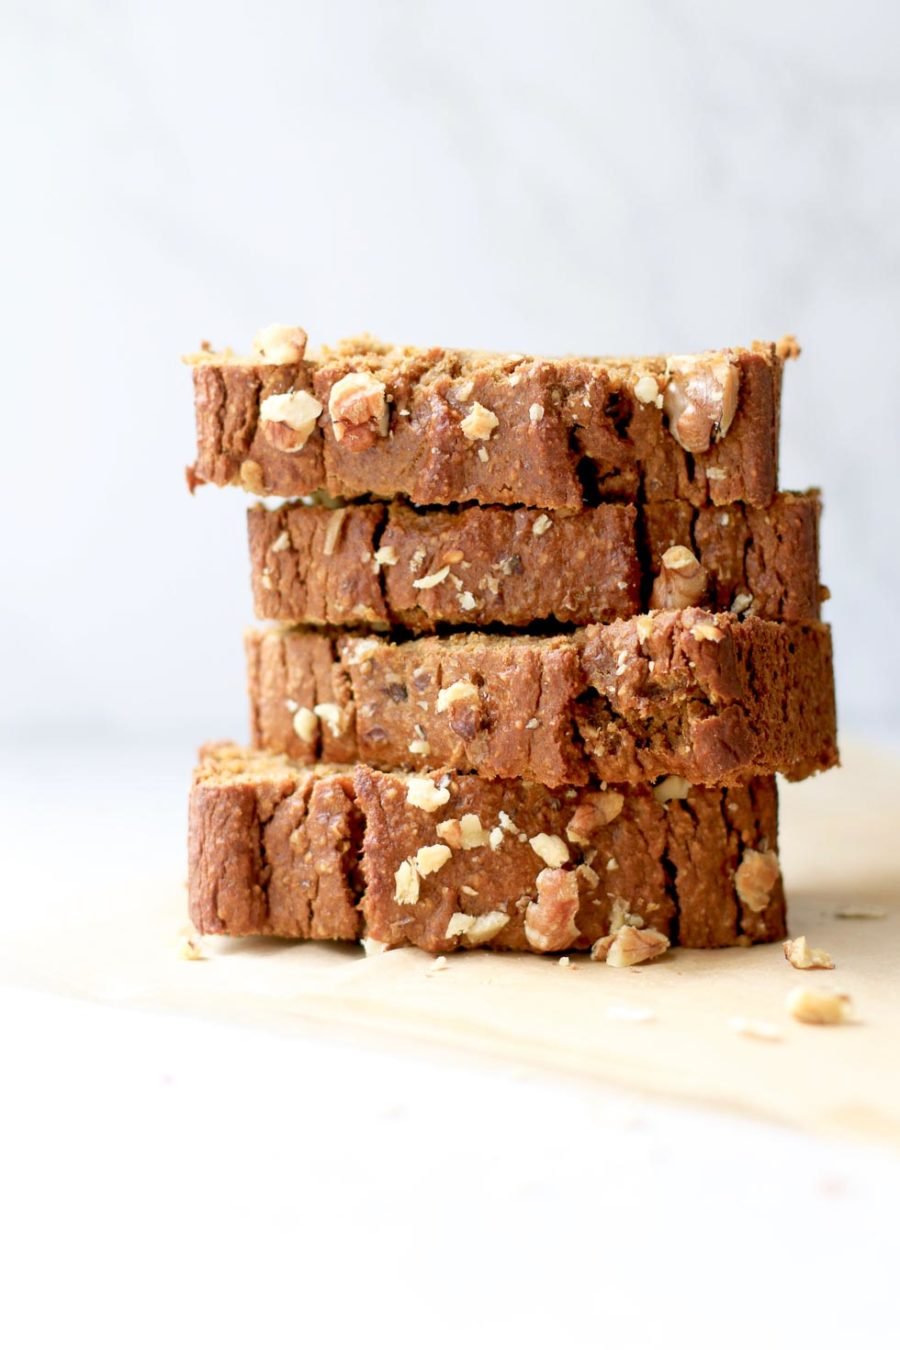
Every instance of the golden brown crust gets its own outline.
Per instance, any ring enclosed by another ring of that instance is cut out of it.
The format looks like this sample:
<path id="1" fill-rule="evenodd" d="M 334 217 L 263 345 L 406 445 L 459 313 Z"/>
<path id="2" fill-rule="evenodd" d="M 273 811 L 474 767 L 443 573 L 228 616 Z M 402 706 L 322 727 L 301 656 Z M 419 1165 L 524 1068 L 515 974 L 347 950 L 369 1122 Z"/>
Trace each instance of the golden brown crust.
<path id="1" fill-rule="evenodd" d="M 780 383 L 783 360 L 773 344 L 758 344 L 688 359 L 699 370 L 727 368 L 735 399 L 718 421 L 710 414 L 707 446 L 690 439 L 694 452 L 684 449 L 671 431 L 663 397 L 668 385 L 682 380 L 686 358 L 577 358 L 545 359 L 440 349 L 386 348 L 383 344 L 351 342 L 292 364 L 269 366 L 206 354 L 193 366 L 198 447 L 194 482 L 239 483 L 260 495 L 300 496 L 323 487 L 336 496 L 403 496 L 420 505 L 472 502 L 572 509 L 592 500 L 683 499 L 695 506 L 741 501 L 767 506 L 775 492 Z M 266 421 L 261 410 L 266 398 L 295 390 L 312 394 L 322 408 L 318 426 L 298 451 L 279 422 Z M 356 421 L 359 390 L 350 401 L 338 387 L 350 377 L 366 376 L 365 409 L 380 412 Z"/>

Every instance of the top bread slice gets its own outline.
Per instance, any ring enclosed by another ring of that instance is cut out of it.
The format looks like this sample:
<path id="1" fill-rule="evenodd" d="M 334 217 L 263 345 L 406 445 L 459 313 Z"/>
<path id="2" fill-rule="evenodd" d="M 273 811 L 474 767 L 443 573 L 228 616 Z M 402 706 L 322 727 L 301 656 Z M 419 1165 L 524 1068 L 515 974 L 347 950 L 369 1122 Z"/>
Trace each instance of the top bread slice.
<path id="1" fill-rule="evenodd" d="M 197 425 L 197 453 L 188 483 L 239 484 L 255 494 L 292 498 L 323 490 L 341 497 L 406 497 L 416 505 L 493 504 L 572 510 L 602 501 L 684 501 L 696 507 L 740 502 L 767 507 L 776 491 L 780 390 L 783 362 L 798 351 L 792 339 L 687 356 L 628 358 L 542 358 L 439 348 L 393 347 L 366 337 L 307 355 L 303 329 L 273 328 L 258 335 L 253 359 L 205 349 L 192 357 Z"/>

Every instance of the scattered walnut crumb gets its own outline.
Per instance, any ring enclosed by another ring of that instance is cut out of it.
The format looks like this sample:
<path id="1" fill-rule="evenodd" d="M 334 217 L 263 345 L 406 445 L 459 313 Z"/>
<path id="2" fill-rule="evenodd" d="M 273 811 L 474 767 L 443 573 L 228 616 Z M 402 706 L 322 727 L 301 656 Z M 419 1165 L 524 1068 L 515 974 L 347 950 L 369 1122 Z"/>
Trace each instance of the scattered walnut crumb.
<path id="1" fill-rule="evenodd" d="M 317 420 L 322 412 L 322 404 L 304 389 L 289 393 L 272 395 L 262 401 L 260 408 L 260 421 L 264 424 L 283 424 L 296 434 L 286 440 L 279 440 L 277 448 L 288 453 L 295 453 L 304 447 L 316 425 Z"/>
<path id="2" fill-rule="evenodd" d="M 397 904 L 404 905 L 414 905 L 418 902 L 420 885 L 418 872 L 412 859 L 405 859 L 400 864 L 394 875 L 395 888 L 394 899 Z"/>
<path id="3" fill-rule="evenodd" d="M 561 968 L 568 969 L 575 969 L 569 956 L 565 955 L 558 959 L 558 964 Z"/>
<path id="4" fill-rule="evenodd" d="M 530 838 L 529 842 L 532 849 L 549 868 L 559 868 L 570 860 L 570 852 L 568 846 L 560 836 L 540 832 Z"/>
<path id="5" fill-rule="evenodd" d="M 539 873 L 536 880 L 537 899 L 529 902 L 525 910 L 525 936 L 531 947 L 539 951 L 559 950 L 571 946 L 579 936 L 576 920 L 579 905 L 578 882 L 575 873 L 556 868 L 546 868 Z"/>
<path id="6" fill-rule="evenodd" d="M 883 919 L 887 917 L 887 910 L 879 907 L 853 906 L 846 906 L 835 911 L 835 917 L 842 919 Z"/>
<path id="7" fill-rule="evenodd" d="M 644 929 L 625 924 L 616 933 L 600 939 L 591 947 L 591 959 L 595 961 L 605 960 L 608 965 L 617 968 L 622 968 L 652 960 L 664 953 L 670 946 L 669 938 L 653 929 Z"/>
<path id="8" fill-rule="evenodd" d="M 478 699 L 478 689 L 470 680 L 461 679 L 438 691 L 436 703 L 436 709 L 439 713 L 445 711 L 455 703 L 463 700 Z"/>
<path id="9" fill-rule="evenodd" d="M 809 947 L 805 936 L 800 936 L 794 939 L 788 939 L 783 942 L 783 948 L 786 959 L 797 969 L 834 969 L 834 962 L 830 955 L 823 949 Z"/>
<path id="10" fill-rule="evenodd" d="M 839 1024 L 848 1020 L 851 1006 L 849 996 L 836 991 L 824 991 L 808 985 L 791 990 L 787 997 L 786 1004 L 788 1013 L 797 1020 L 808 1024 L 825 1025 Z"/>
<path id="11" fill-rule="evenodd" d="M 774 1024 L 766 1021 L 738 1016 L 729 1019 L 728 1026 L 738 1034 L 750 1038 L 773 1042 L 782 1040 L 782 1031 Z"/>
<path id="12" fill-rule="evenodd" d="M 438 955 L 425 973 L 429 975 L 446 971 L 449 967 L 447 959 L 445 955 Z"/>
<path id="13" fill-rule="evenodd" d="M 259 330 L 253 340 L 252 349 L 262 364 L 277 365 L 295 364 L 303 360 L 307 343 L 307 334 L 302 328 L 273 324 Z"/>
<path id="14" fill-rule="evenodd" d="M 182 937 L 179 943 L 177 952 L 179 959 L 190 961 L 203 961 L 208 959 L 207 955 L 200 942 L 196 937 L 188 935 Z"/>
<path id="15" fill-rule="evenodd" d="M 299 707 L 293 715 L 292 722 L 293 728 L 298 738 L 306 744 L 314 744 L 318 736 L 319 721 L 317 715 L 307 707 Z"/>
<path id="16" fill-rule="evenodd" d="M 536 730 L 540 725 L 539 719 L 535 717 L 531 717 L 525 724 L 525 730 Z"/>
<path id="17" fill-rule="evenodd" d="M 529 418 L 532 423 L 536 423 L 542 420 L 544 415 L 544 408 L 542 404 L 538 403 L 533 403 L 529 409 Z"/>
<path id="18" fill-rule="evenodd" d="M 589 863 L 585 862 L 578 865 L 575 870 L 577 875 L 584 879 L 585 883 L 593 887 L 599 886 L 600 876 Z"/>
<path id="19" fill-rule="evenodd" d="M 439 786 L 428 776 L 410 776 L 407 781 L 407 800 L 409 804 L 429 813 L 433 812 L 450 801 L 450 792 L 448 788 Z"/>
<path id="20" fill-rule="evenodd" d="M 653 584 L 650 602 L 652 609 L 681 609 L 697 604 L 706 594 L 708 583 L 708 572 L 691 550 L 681 545 L 673 545 L 660 556 L 661 569 Z"/>
<path id="21" fill-rule="evenodd" d="M 368 425 L 381 438 L 387 435 L 389 423 L 389 407 L 387 402 L 385 385 L 367 372 L 353 372 L 338 380 L 333 387 L 329 397 L 328 408 L 332 421 L 335 440 L 341 442 L 349 429 Z"/>
<path id="22" fill-rule="evenodd" d="M 654 798 L 662 805 L 672 800 L 684 800 L 689 796 L 690 786 L 686 779 L 677 775 L 669 775 L 656 784 L 652 790 Z"/>
<path id="23" fill-rule="evenodd" d="M 416 869 L 421 877 L 425 877 L 440 870 L 450 859 L 452 855 L 450 848 L 445 844 L 434 844 L 421 846 L 416 852 L 414 860 Z"/>
<path id="24" fill-rule="evenodd" d="M 499 420 L 494 413 L 476 401 L 472 406 L 467 416 L 460 421 L 460 428 L 468 441 L 481 440 L 488 440 L 494 430 L 499 424 Z"/>
<path id="25" fill-rule="evenodd" d="M 395 549 L 392 546 L 388 545 L 379 547 L 374 554 L 374 561 L 378 567 L 384 567 L 397 565 L 398 560 L 398 556 Z"/>
<path id="26" fill-rule="evenodd" d="M 553 522 L 546 514 L 542 514 L 537 517 L 532 526 L 532 534 L 539 537 L 546 533 L 552 526 Z"/>
<path id="27" fill-rule="evenodd" d="M 772 850 L 761 852 L 747 847 L 743 853 L 742 859 L 735 872 L 734 883 L 739 898 L 753 913 L 759 913 L 765 910 L 770 902 L 772 892 L 781 876 L 777 854 Z"/>
<path id="28" fill-rule="evenodd" d="M 667 382 L 663 397 L 663 407 L 668 418 L 670 433 L 683 448 L 693 455 L 706 453 L 729 429 L 737 408 L 740 377 L 737 366 L 726 357 L 705 354 L 700 356 L 670 357 L 666 368 Z"/>
<path id="29" fill-rule="evenodd" d="M 361 942 L 366 958 L 377 956 L 382 954 L 388 950 L 388 944 L 370 937 L 362 937 Z"/>

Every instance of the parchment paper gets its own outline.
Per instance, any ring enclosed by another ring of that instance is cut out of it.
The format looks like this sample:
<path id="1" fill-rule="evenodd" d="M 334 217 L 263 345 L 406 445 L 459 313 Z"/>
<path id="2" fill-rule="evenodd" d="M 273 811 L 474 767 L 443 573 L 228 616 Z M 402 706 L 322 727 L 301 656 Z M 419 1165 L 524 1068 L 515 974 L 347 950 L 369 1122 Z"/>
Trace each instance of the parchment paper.
<path id="1" fill-rule="evenodd" d="M 206 961 L 181 959 L 179 934 L 185 931 L 183 877 L 138 871 L 102 889 L 48 932 L 46 924 L 25 925 L 0 952 L 0 977 L 27 985 L 126 1006 L 182 1011 L 309 1036 L 319 1032 L 403 1047 L 426 1046 L 537 1067 L 754 1114 L 797 1127 L 867 1138 L 900 1147 L 900 819 L 897 759 L 853 749 L 844 767 L 810 783 L 782 786 L 782 859 L 789 892 L 791 931 L 830 951 L 838 967 L 832 972 L 793 970 L 779 945 L 712 952 L 674 951 L 653 965 L 615 971 L 579 957 L 562 967 L 556 958 L 471 952 L 453 955 L 442 970 L 424 953 L 405 949 L 366 959 L 357 947 L 253 940 L 203 939 Z M 843 989 L 853 1000 L 854 1022 L 838 1027 L 803 1026 L 786 1015 L 785 998 L 794 986 L 811 983 Z M 776 1024 L 780 1041 L 745 1039 L 728 1024 L 736 1016 Z M 838 918 L 844 907 L 886 910 L 882 918 Z"/>

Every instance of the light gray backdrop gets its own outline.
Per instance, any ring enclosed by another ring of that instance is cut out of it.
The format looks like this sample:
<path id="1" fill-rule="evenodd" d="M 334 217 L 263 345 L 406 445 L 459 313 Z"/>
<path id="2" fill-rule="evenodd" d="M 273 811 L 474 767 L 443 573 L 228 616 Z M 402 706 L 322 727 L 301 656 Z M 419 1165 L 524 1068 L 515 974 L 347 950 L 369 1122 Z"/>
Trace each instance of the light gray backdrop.
<path id="1" fill-rule="evenodd" d="M 191 380 L 176 358 L 203 338 L 241 346 L 266 321 L 301 322 L 316 343 L 368 328 L 390 338 L 543 351 L 684 350 L 797 332 L 805 355 L 786 375 L 782 483 L 825 488 L 824 578 L 831 587 L 844 728 L 900 734 L 898 596 L 898 316 L 900 309 L 898 9 L 868 0 L 853 4 L 595 3 L 519 4 L 93 3 L 4 4 L 3 125 L 6 154 L 3 443 L 2 732 L 11 735 L 202 739 L 244 732 L 241 628 L 251 618 L 240 493 L 206 490 L 191 501 L 180 476 L 192 453 Z"/>

